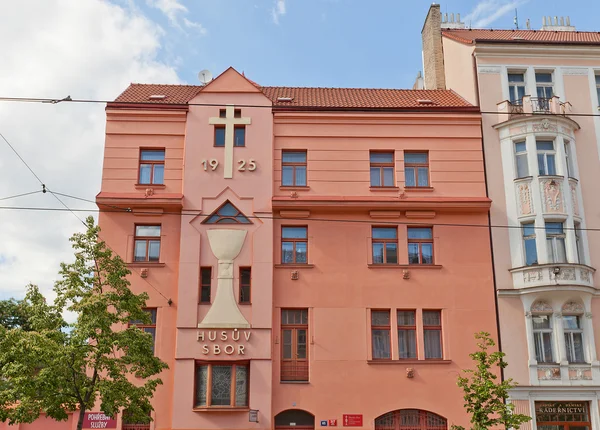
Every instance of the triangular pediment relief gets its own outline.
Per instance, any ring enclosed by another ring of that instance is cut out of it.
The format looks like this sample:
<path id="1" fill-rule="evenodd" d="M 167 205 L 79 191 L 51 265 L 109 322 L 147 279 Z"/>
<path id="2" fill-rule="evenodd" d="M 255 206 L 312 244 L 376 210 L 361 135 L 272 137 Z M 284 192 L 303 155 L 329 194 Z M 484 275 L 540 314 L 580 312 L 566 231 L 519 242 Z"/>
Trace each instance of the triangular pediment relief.
<path id="1" fill-rule="evenodd" d="M 200 93 L 258 93 L 262 94 L 261 90 L 244 76 L 232 67 L 230 67 L 213 80 L 202 89 Z"/>
<path id="2" fill-rule="evenodd" d="M 202 224 L 253 224 L 248 217 L 247 217 L 236 207 L 228 200 L 227 200 L 216 210 L 208 216 L 202 221 Z"/>

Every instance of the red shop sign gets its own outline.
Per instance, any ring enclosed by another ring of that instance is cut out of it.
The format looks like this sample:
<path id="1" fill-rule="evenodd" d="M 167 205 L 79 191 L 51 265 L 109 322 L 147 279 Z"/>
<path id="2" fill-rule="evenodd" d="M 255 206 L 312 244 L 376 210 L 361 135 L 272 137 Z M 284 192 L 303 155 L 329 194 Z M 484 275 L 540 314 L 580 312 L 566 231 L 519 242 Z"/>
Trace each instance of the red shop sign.
<path id="1" fill-rule="evenodd" d="M 84 416 L 83 428 L 92 429 L 113 429 L 117 427 L 117 423 L 116 419 L 110 417 L 101 412 L 86 412 Z"/>
<path id="2" fill-rule="evenodd" d="M 343 426 L 363 427 L 363 415 L 361 414 L 344 414 L 343 417 Z"/>

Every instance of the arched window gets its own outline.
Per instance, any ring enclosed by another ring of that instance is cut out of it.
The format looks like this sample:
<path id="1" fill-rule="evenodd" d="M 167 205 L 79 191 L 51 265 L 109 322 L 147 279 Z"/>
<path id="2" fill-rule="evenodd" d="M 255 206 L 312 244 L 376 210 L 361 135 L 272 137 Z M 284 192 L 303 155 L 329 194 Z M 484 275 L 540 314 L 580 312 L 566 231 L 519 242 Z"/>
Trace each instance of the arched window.
<path id="1" fill-rule="evenodd" d="M 293 409 L 289 409 L 281 412 L 275 416 L 275 429 L 288 429 L 288 428 L 309 430 L 314 429 L 315 423 L 315 419 L 313 415 L 303 410 Z"/>
<path id="2" fill-rule="evenodd" d="M 538 363 L 550 363 L 554 362 L 553 343 L 553 322 L 552 315 L 553 309 L 548 303 L 542 300 L 537 300 L 531 307 L 531 318 L 533 329 L 536 359 Z"/>
<path id="3" fill-rule="evenodd" d="M 228 200 L 223 204 L 214 212 L 207 218 L 202 223 L 211 224 L 221 223 L 224 224 L 251 224 L 250 220 L 230 202 Z"/>
<path id="4" fill-rule="evenodd" d="M 414 409 L 404 409 L 387 413 L 375 419 L 375 430 L 447 430 L 447 420 L 439 415 L 426 411 Z"/>
<path id="5" fill-rule="evenodd" d="M 584 307 L 580 302 L 574 301 L 568 301 L 562 306 L 564 335 L 567 358 L 569 363 L 585 363 L 584 344 L 584 336 L 583 321 Z"/>

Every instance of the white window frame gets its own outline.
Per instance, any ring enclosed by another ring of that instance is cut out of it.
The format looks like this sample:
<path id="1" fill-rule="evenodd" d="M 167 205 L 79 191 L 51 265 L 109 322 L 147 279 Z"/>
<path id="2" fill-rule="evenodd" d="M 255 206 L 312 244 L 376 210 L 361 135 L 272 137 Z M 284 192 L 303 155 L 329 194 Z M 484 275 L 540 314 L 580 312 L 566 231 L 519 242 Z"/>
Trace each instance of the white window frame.
<path id="1" fill-rule="evenodd" d="M 536 355 L 535 358 L 538 363 L 553 363 L 555 355 L 554 336 L 554 330 L 553 319 L 552 314 L 540 313 L 533 313 L 531 320 L 532 328 L 534 344 L 534 351 L 536 351 Z M 549 328 L 535 329 L 533 319 L 541 316 L 547 316 L 549 323 Z M 551 355 L 549 358 L 544 356 L 543 339 L 543 334 L 549 334 L 550 336 Z M 536 347 L 538 343 L 538 337 L 542 337 L 541 342 L 542 347 L 540 349 L 540 353 L 543 355 L 541 360 L 537 359 L 540 358 L 537 354 Z"/>
<path id="2" fill-rule="evenodd" d="M 578 264 L 585 264 L 585 253 L 583 241 L 582 230 L 581 223 L 577 222 L 574 222 L 574 231 L 575 241 L 577 250 Z"/>
<path id="3" fill-rule="evenodd" d="M 553 97 L 555 93 L 554 89 L 555 87 L 555 76 L 554 71 L 550 70 L 535 70 L 535 76 L 534 74 L 536 89 L 536 97 L 540 98 L 539 97 L 538 88 L 543 88 L 545 89 L 550 87 L 552 96 L 549 97 L 545 96 L 544 99 L 549 99 Z M 551 77 L 551 82 L 537 82 L 537 74 L 549 74 Z"/>
<path id="4" fill-rule="evenodd" d="M 568 259 L 566 253 L 566 244 L 565 221 L 559 221 L 545 220 L 545 229 L 547 253 L 548 264 L 556 264 L 567 263 Z M 560 223 L 562 226 L 562 233 L 558 234 L 554 233 L 549 234 L 546 225 L 549 223 Z M 559 254 L 558 243 L 562 238 L 562 245 L 563 249 L 564 261 L 555 261 Z"/>
<path id="5" fill-rule="evenodd" d="M 507 70 L 507 79 L 509 96 L 508 98 L 511 104 L 516 105 L 522 105 L 524 99 L 518 97 L 518 87 L 523 87 L 523 96 L 525 96 L 527 92 L 526 79 L 526 71 L 520 70 Z M 511 82 L 509 79 L 509 75 L 523 75 L 523 82 Z M 514 95 L 514 100 L 512 99 Z"/>
<path id="6" fill-rule="evenodd" d="M 526 141 L 514 141 L 515 161 L 515 171 L 516 175 L 514 176 L 518 179 L 523 178 L 530 176 L 529 172 L 528 159 L 528 155 L 527 150 Z M 523 157 L 524 155 L 525 161 L 525 167 L 526 171 L 524 175 L 519 175 L 519 162 L 518 164 L 519 157 Z M 523 151 L 519 151 L 516 146 L 520 144 L 524 144 L 525 150 Z"/>
<path id="7" fill-rule="evenodd" d="M 565 316 L 573 316 L 577 318 L 579 324 L 579 328 L 575 329 L 567 329 L 563 322 L 563 337 L 565 344 L 565 350 L 567 355 L 567 359 L 570 364 L 580 364 L 587 363 L 586 356 L 586 338 L 585 331 L 583 327 L 583 315 L 579 314 L 568 314 L 563 316 L 563 321 Z M 574 347 L 573 334 L 581 334 L 582 355 L 583 353 L 582 361 L 572 361 L 568 358 L 574 357 L 575 353 Z M 568 335 L 570 339 L 570 344 L 565 340 Z"/>
<path id="8" fill-rule="evenodd" d="M 594 74 L 595 84 L 598 102 L 598 107 L 600 107 L 600 71 L 596 71 Z"/>
<path id="9" fill-rule="evenodd" d="M 536 138 L 536 157 L 538 164 L 538 175 L 543 176 L 557 176 L 556 163 L 557 152 L 556 149 L 556 143 L 553 139 L 549 139 L 540 137 L 541 138 Z M 553 150 L 541 150 L 537 148 L 538 142 L 552 142 L 553 146 Z M 548 155 L 554 155 L 554 175 L 549 175 L 548 162 Z M 543 158 L 544 174 L 540 174 L 540 168 L 539 164 L 540 162 L 539 158 L 540 154 Z"/>
<path id="10" fill-rule="evenodd" d="M 573 143 L 565 138 L 564 142 L 565 158 L 566 159 L 567 173 L 568 178 L 576 178 L 576 172 L 574 163 L 573 150 Z"/>
<path id="11" fill-rule="evenodd" d="M 533 222 L 521 223 L 521 230 L 523 253 L 523 262 L 524 266 L 533 266 L 539 263 L 539 256 L 537 250 L 537 237 L 535 227 L 535 223 Z M 533 240 L 535 246 L 536 252 L 536 262 L 529 265 L 527 263 L 527 253 L 526 240 Z M 525 235 L 525 226 L 531 226 L 533 230 L 533 234 Z"/>

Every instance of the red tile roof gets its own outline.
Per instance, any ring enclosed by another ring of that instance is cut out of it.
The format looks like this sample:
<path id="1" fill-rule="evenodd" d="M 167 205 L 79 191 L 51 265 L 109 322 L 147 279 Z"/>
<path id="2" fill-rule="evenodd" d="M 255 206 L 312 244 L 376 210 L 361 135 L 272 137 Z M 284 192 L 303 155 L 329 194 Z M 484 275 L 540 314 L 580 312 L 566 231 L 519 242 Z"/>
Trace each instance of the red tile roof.
<path id="1" fill-rule="evenodd" d="M 338 88 L 284 87 L 264 87 L 256 86 L 272 101 L 274 106 L 283 108 L 334 109 L 407 109 L 464 108 L 471 110 L 473 106 L 453 91 L 447 90 L 416 90 L 382 89 Z M 115 99 L 114 103 L 145 103 L 174 105 L 175 104 L 187 104 L 202 90 L 203 86 L 183 85 L 131 84 L 126 90 Z M 165 95 L 164 99 L 149 99 L 153 95 Z M 292 101 L 278 101 L 282 98 L 292 98 Z"/>
<path id="2" fill-rule="evenodd" d="M 536 30 L 504 30 L 482 29 L 451 29 L 441 31 L 444 36 L 465 44 L 482 43 L 524 43 L 547 44 L 569 44 L 592 45 L 600 45 L 600 32 L 580 32 Z"/>

